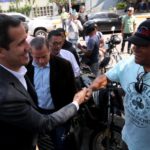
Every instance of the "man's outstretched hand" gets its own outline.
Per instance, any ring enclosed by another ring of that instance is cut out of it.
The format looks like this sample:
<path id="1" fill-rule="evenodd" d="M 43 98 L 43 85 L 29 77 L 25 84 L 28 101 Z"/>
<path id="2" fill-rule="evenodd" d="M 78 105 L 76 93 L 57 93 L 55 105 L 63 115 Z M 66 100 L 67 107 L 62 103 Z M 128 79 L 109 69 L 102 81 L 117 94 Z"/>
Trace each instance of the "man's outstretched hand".
<path id="1" fill-rule="evenodd" d="M 88 89 L 87 87 L 87 93 L 86 91 L 85 99 L 86 101 L 89 100 L 92 95 L 93 90 L 91 90 L 93 89 L 89 87 Z"/>
<path id="2" fill-rule="evenodd" d="M 76 93 L 73 99 L 73 101 L 76 101 L 79 105 L 87 101 L 88 99 L 86 97 L 88 91 L 87 88 L 83 88 L 83 89 Z"/>

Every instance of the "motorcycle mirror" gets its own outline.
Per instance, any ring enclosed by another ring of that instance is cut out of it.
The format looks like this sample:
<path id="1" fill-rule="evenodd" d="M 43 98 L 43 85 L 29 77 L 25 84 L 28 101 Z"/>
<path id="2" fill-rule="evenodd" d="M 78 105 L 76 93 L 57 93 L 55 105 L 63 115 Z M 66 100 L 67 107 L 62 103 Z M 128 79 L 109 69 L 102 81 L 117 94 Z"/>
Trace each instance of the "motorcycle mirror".
<path id="1" fill-rule="evenodd" d="M 112 26 L 111 29 L 111 31 L 115 31 L 115 26 Z"/>

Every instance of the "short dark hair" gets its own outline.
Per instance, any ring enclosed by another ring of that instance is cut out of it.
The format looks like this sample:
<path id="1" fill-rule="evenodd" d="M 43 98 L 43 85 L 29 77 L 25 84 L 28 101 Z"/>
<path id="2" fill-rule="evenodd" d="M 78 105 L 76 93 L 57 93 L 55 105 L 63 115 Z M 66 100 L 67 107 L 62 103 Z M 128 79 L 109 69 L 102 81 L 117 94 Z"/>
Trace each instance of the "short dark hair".
<path id="1" fill-rule="evenodd" d="M 49 41 L 53 36 L 62 36 L 60 32 L 56 30 L 53 30 L 48 33 L 48 37 L 47 37 Z"/>
<path id="2" fill-rule="evenodd" d="M 66 32 L 65 29 L 61 28 L 58 28 L 56 29 L 57 31 L 63 33 L 61 32 L 65 33 Z"/>
<path id="3" fill-rule="evenodd" d="M 0 47 L 4 48 L 8 50 L 9 49 L 9 45 L 13 39 L 10 38 L 8 31 L 10 27 L 16 27 L 20 25 L 21 21 L 18 19 L 4 14 L 0 14 Z"/>
<path id="4" fill-rule="evenodd" d="M 98 26 L 94 23 L 91 24 L 86 27 L 85 28 L 85 32 L 87 35 L 94 31 L 97 27 Z"/>
<path id="5" fill-rule="evenodd" d="M 33 47 L 37 50 L 43 49 L 41 48 L 45 45 L 46 45 L 48 49 L 48 44 L 47 40 L 43 37 L 34 37 L 36 38 L 32 39 L 30 43 L 31 47 Z"/>

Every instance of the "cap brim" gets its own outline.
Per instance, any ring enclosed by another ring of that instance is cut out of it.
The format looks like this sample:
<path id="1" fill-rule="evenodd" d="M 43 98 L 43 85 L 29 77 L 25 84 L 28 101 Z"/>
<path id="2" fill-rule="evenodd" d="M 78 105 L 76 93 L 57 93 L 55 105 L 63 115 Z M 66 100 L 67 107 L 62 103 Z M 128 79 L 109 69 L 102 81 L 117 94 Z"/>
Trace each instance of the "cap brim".
<path id="1" fill-rule="evenodd" d="M 145 46 L 150 44 L 149 41 L 144 39 L 140 37 L 138 37 L 135 35 L 130 37 L 126 40 L 134 44 L 135 45 Z"/>

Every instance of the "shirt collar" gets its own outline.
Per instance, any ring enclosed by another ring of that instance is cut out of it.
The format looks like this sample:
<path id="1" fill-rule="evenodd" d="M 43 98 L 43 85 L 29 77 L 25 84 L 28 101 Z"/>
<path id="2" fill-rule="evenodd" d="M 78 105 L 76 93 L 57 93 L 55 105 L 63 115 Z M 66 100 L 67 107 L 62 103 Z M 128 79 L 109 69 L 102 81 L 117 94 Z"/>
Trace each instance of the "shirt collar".
<path id="1" fill-rule="evenodd" d="M 34 67 L 41 68 L 46 68 L 50 67 L 49 61 L 48 63 L 47 63 L 45 67 L 39 67 L 37 63 L 33 60 L 32 64 Z"/>
<path id="2" fill-rule="evenodd" d="M 11 73 L 18 78 L 23 77 L 24 77 L 25 73 L 26 75 L 27 69 L 25 67 L 25 66 L 20 67 L 19 71 L 14 71 L 0 64 L 1 66 Z"/>

